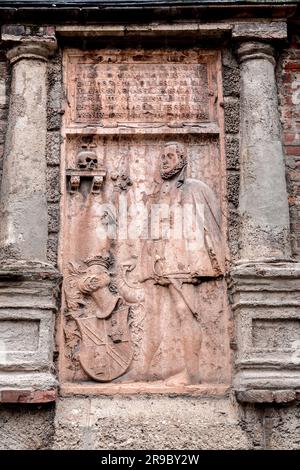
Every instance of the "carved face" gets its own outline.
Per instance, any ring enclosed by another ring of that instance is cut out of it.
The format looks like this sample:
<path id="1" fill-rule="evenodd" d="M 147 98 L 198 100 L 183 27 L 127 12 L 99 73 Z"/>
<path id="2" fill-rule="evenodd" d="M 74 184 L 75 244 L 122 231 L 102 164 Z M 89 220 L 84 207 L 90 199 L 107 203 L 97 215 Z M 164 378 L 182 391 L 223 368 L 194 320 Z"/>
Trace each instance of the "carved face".
<path id="1" fill-rule="evenodd" d="M 96 168 L 98 164 L 98 160 L 97 156 L 95 152 L 91 150 L 83 149 L 78 153 L 77 158 L 77 166 L 82 169 L 92 169 Z"/>
<path id="2" fill-rule="evenodd" d="M 86 293 L 91 293 L 108 286 L 110 283 L 110 276 L 108 272 L 102 267 L 98 265 L 90 266 L 82 279 L 81 278 L 80 284 L 80 288 L 81 292 Z"/>
<path id="3" fill-rule="evenodd" d="M 177 147 L 176 143 L 171 143 L 166 145 L 163 149 L 160 159 L 160 166 L 161 176 L 164 180 L 170 178 L 175 175 L 183 168 L 186 163 L 186 161 L 183 148 L 181 151 L 181 146 Z"/>
<path id="4" fill-rule="evenodd" d="M 164 146 L 163 152 L 160 159 L 161 161 L 161 171 L 164 173 L 171 172 L 178 164 L 180 160 L 177 150 L 176 145 L 169 145 L 165 147 Z"/>

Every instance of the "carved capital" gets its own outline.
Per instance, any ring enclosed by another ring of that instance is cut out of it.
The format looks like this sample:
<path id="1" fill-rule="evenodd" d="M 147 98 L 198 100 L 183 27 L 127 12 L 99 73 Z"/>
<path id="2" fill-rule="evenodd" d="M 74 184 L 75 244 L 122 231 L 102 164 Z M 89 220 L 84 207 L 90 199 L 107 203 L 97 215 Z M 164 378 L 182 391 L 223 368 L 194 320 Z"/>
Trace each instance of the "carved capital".
<path id="1" fill-rule="evenodd" d="M 241 63 L 246 61 L 260 59 L 267 60 L 275 66 L 274 51 L 273 47 L 270 45 L 265 43 L 254 41 L 256 42 L 245 42 L 238 47 L 237 54 L 238 58 Z"/>
<path id="2" fill-rule="evenodd" d="M 55 41 L 39 42 L 24 42 L 16 46 L 8 51 L 7 57 L 11 64 L 13 64 L 18 61 L 22 59 L 28 59 L 32 60 L 33 59 L 43 61 L 47 61 L 49 56 L 50 56 L 56 51 L 57 45 Z"/>

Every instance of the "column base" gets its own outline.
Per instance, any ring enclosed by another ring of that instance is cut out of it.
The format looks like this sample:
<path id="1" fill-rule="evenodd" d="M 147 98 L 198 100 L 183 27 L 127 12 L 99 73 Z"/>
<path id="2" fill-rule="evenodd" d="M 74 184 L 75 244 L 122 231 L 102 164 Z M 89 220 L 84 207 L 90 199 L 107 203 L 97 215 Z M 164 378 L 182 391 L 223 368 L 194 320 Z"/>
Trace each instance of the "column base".
<path id="1" fill-rule="evenodd" d="M 259 402 L 275 402 L 295 399 L 297 390 L 300 390 L 300 263 L 267 263 L 257 262 L 250 264 L 237 265 L 231 272 L 231 289 L 232 306 L 236 328 L 236 347 L 234 388 L 240 401 Z"/>
<path id="2" fill-rule="evenodd" d="M 56 301 L 61 277 L 57 270 L 47 263 L 8 260 L 5 266 L 0 266 L 0 402 L 29 402 L 34 403 L 51 401 L 55 400 L 58 383 L 53 374 L 54 314 L 57 308 Z"/>

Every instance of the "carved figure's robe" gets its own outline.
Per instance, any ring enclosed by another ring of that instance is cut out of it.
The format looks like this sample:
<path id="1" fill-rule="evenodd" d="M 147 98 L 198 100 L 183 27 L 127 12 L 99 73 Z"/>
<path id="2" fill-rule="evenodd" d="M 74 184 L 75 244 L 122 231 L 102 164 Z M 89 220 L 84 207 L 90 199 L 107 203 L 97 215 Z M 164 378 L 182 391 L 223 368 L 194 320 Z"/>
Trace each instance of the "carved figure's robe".
<path id="1" fill-rule="evenodd" d="M 202 277 L 216 277 L 223 273 L 224 265 L 222 249 L 221 216 L 220 209 L 213 191 L 204 183 L 197 179 L 185 177 L 185 167 L 177 177 L 163 181 L 160 188 L 150 199 L 149 209 L 151 234 L 149 239 L 145 244 L 143 252 L 143 263 L 146 268 L 145 277 L 150 277 L 157 272 L 163 275 L 176 275 L 180 279 L 180 273 L 184 274 L 182 281 L 188 277 L 188 273 Z"/>

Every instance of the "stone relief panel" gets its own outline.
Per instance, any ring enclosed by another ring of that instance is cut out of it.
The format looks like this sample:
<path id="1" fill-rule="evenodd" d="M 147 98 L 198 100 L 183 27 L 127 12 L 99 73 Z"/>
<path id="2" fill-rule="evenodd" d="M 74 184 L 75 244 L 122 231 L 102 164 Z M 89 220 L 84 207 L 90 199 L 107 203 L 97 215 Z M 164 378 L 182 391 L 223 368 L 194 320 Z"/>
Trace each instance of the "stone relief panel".
<path id="1" fill-rule="evenodd" d="M 210 54 L 205 64 L 196 62 L 203 56 L 197 51 L 179 52 L 177 68 L 174 52 L 149 51 L 145 54 L 122 51 L 119 57 L 108 52 L 80 53 L 72 51 L 66 58 L 66 86 L 69 96 L 64 131 L 62 188 L 64 195 L 62 207 L 61 265 L 64 276 L 62 307 L 59 330 L 61 380 L 73 390 L 86 386 L 99 392 L 122 386 L 133 391 L 196 390 L 206 386 L 227 387 L 230 377 L 229 318 L 224 277 L 227 253 L 225 236 L 226 222 L 224 213 L 225 195 L 219 133 L 207 130 L 191 131 L 184 126 L 179 131 L 165 130 L 171 121 L 162 112 L 168 92 L 161 90 L 161 101 L 156 87 L 163 75 L 174 83 L 171 103 L 183 102 L 183 94 L 188 103 L 199 103 L 192 115 L 193 126 L 213 118 L 215 103 L 211 106 L 211 89 L 217 90 L 217 81 L 207 72 L 217 68 Z M 123 79 L 128 85 L 115 92 L 112 104 L 115 114 L 108 115 L 108 76 L 118 87 Z M 152 101 L 152 118 L 132 109 L 135 94 L 137 104 L 155 95 Z M 187 59 L 193 71 L 189 76 L 190 83 L 184 85 L 181 65 Z M 177 110 L 178 122 L 182 123 L 187 115 Z M 86 109 L 90 98 L 96 106 Z M 163 127 L 157 131 L 158 116 Z M 157 65 L 158 58 L 166 68 Z M 151 77 L 155 91 L 150 87 Z"/>

